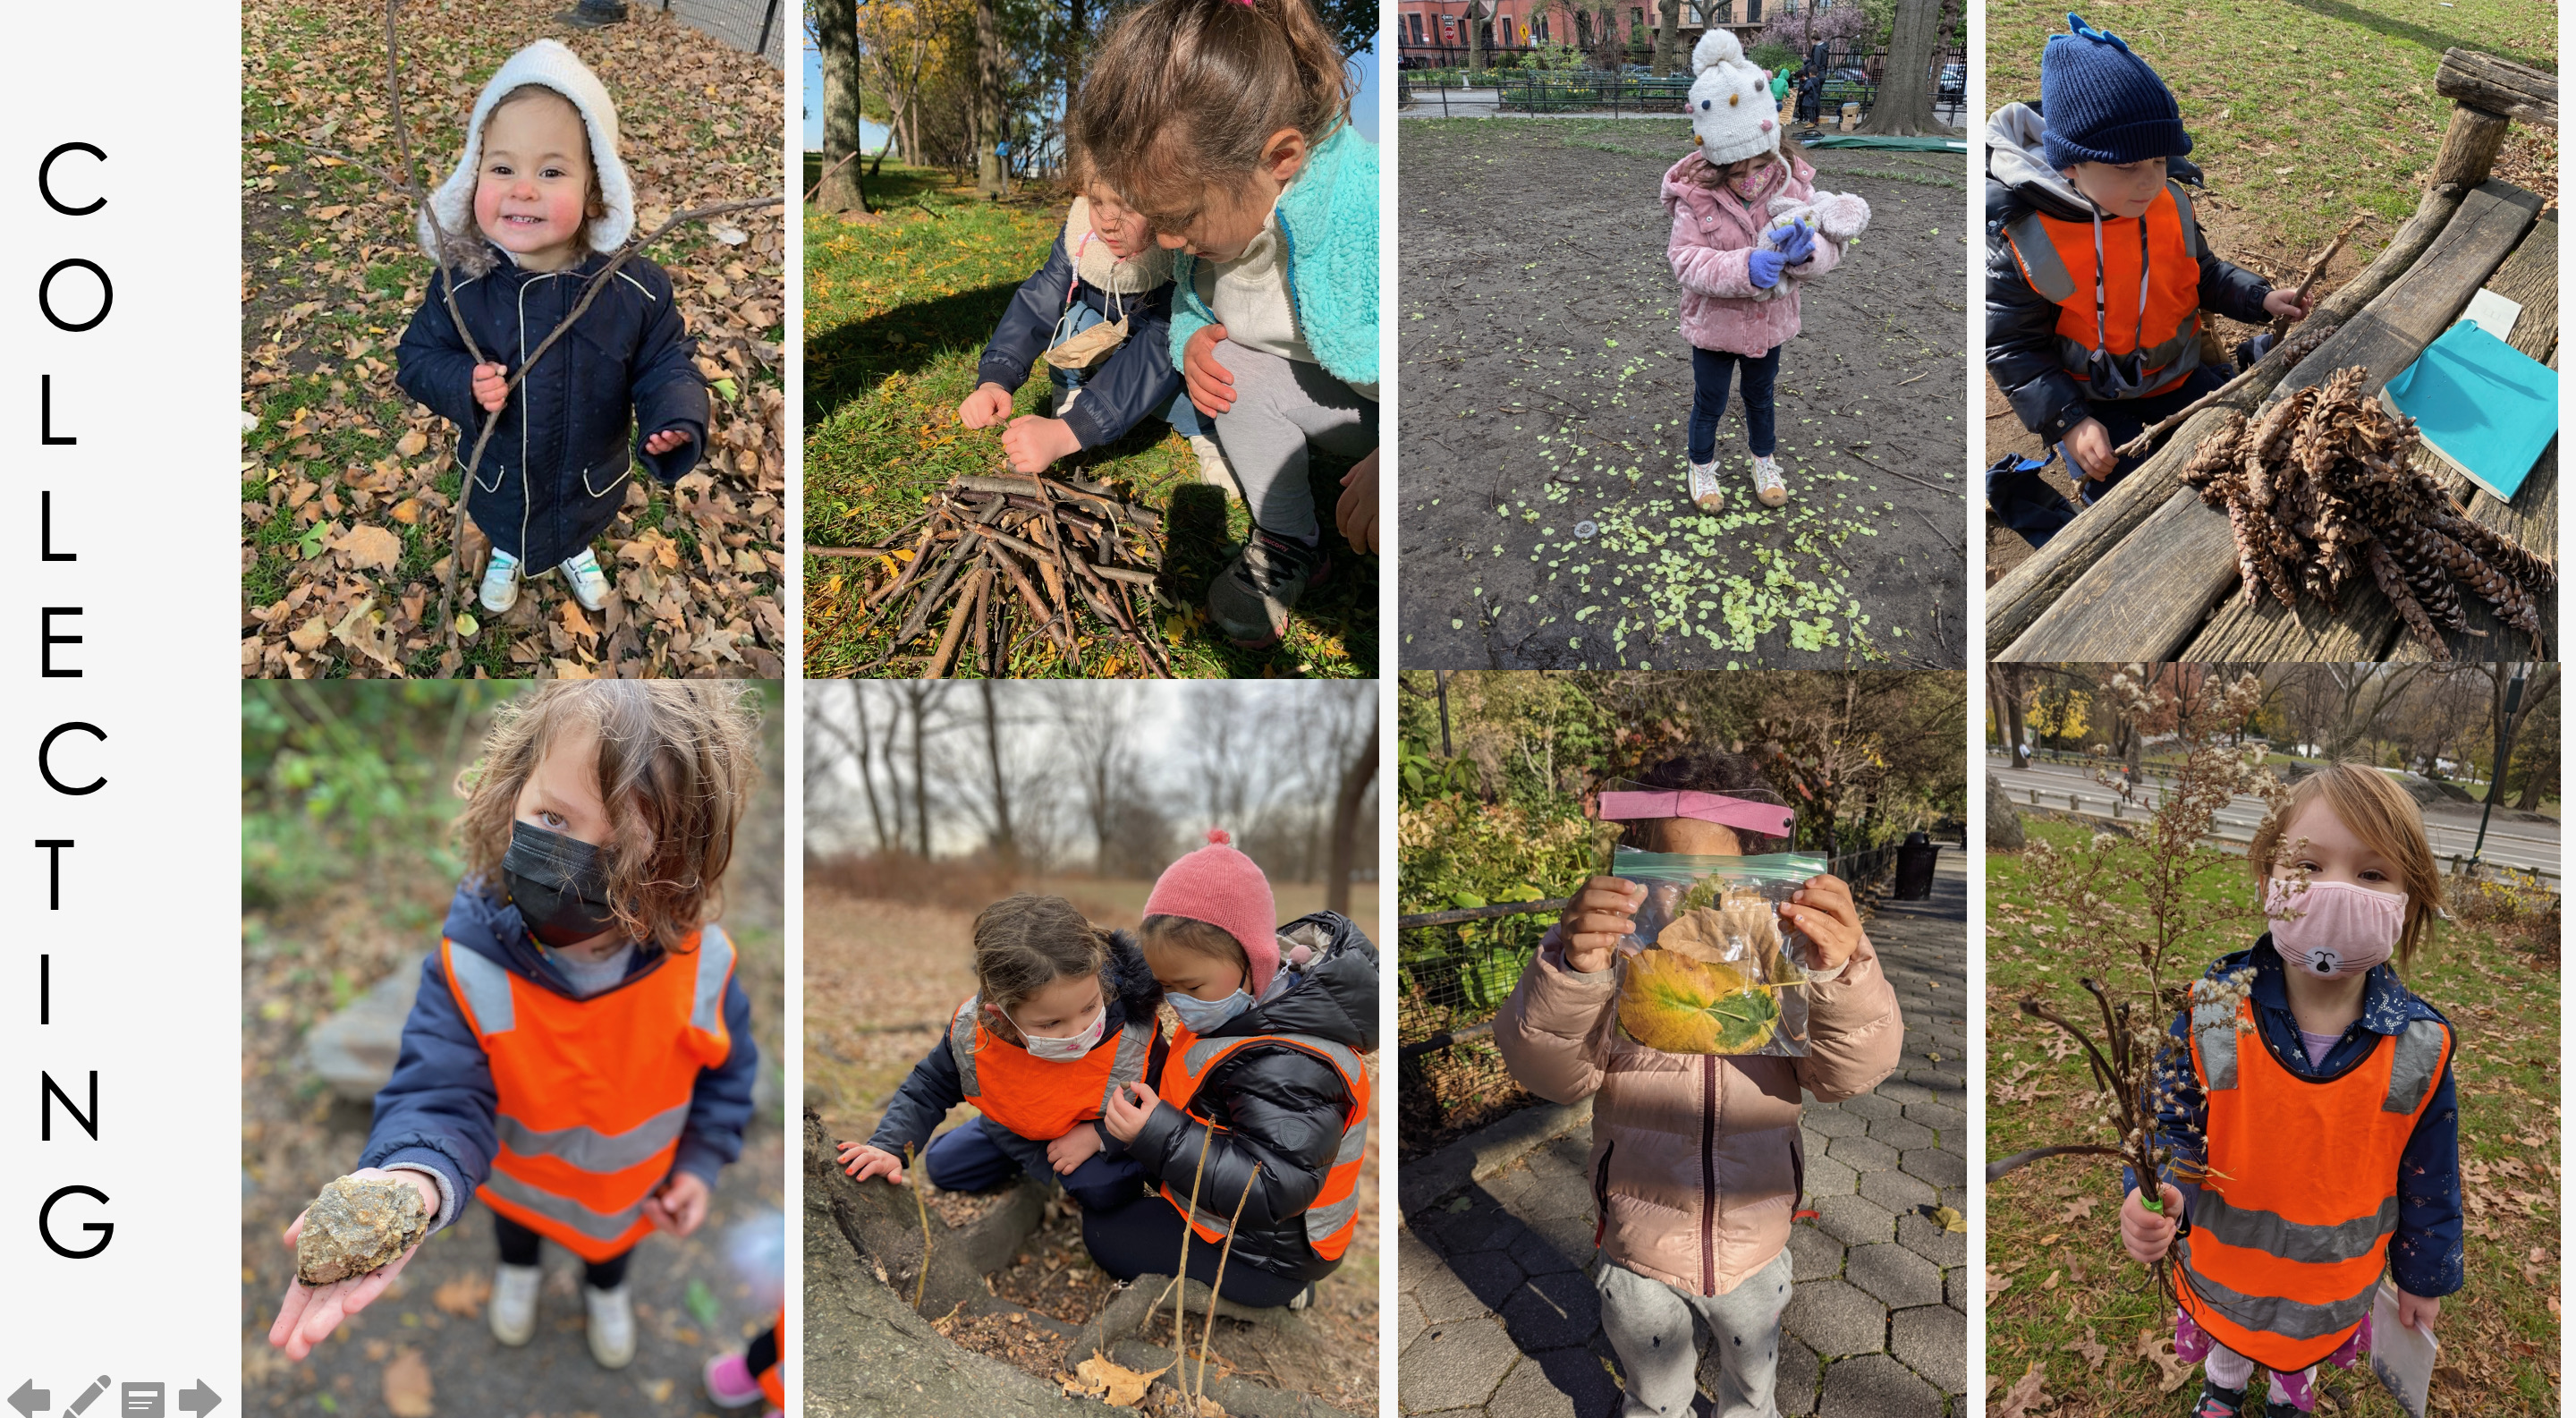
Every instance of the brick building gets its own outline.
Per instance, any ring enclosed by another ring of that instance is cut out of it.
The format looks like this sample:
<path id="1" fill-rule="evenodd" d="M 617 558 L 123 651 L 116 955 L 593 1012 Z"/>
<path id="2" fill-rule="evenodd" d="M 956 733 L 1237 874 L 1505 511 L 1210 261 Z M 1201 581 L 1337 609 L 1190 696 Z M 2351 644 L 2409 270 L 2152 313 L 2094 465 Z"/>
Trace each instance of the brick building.
<path id="1" fill-rule="evenodd" d="M 1489 27 L 1486 42 L 1490 50 L 1517 50 L 1549 42 L 1568 43 L 1590 53 L 1604 41 L 1625 47 L 1651 37 L 1660 16 L 1660 0 L 1456 0 L 1400 0 L 1396 20 L 1400 66 L 1410 68 L 1463 64 L 1469 46 L 1470 10 L 1481 10 Z M 1801 0 L 1684 0 L 1681 9 L 1682 48 L 1686 50 L 1712 23 L 1731 29 L 1746 43 L 1772 19 L 1797 12 Z M 1822 9 L 1832 0 L 1803 0 Z"/>

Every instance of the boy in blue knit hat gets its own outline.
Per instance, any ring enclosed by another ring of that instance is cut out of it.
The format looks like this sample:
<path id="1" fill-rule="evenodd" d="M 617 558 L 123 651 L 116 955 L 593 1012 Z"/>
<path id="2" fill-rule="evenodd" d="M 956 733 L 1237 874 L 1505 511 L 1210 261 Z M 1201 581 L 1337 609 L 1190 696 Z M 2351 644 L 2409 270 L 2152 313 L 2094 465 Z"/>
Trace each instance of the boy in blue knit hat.
<path id="1" fill-rule="evenodd" d="M 2042 53 L 2040 105 L 2008 104 L 1993 117 L 1987 135 L 1987 362 L 2022 422 L 2066 455 L 2089 506 L 2135 466 L 2113 449 L 2223 383 L 2227 375 L 2202 363 L 2203 311 L 2251 324 L 2305 316 L 2312 304 L 2211 253 L 2195 220 L 2185 185 L 2202 185 L 2175 99 L 2152 68 L 2121 39 L 2068 14 L 2071 33 L 2050 36 Z M 1989 472 L 1989 504 L 1999 518 L 2037 546 L 2075 515 L 2027 462 L 2008 459 Z M 2260 357 L 2269 342 L 2257 339 L 2236 352 L 2240 366 Z"/>

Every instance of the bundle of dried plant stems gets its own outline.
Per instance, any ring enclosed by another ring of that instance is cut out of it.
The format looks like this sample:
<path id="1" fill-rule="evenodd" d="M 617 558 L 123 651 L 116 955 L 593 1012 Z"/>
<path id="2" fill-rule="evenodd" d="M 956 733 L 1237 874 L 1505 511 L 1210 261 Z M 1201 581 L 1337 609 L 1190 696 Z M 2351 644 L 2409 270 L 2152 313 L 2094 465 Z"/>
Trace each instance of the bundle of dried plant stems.
<path id="1" fill-rule="evenodd" d="M 871 674 L 904 646 L 926 635 L 944 614 L 944 629 L 919 678 L 941 678 L 963 663 L 961 648 L 972 653 L 984 675 L 1006 674 L 1016 649 L 1033 637 L 1044 637 L 1068 666 L 1081 671 L 1078 607 L 1129 645 L 1149 675 L 1172 677 L 1151 606 L 1168 602 L 1157 589 L 1161 517 L 1116 496 L 1105 486 L 1070 478 L 1032 476 L 959 476 L 933 494 L 928 509 L 876 547 L 807 549 L 815 556 L 880 560 L 895 568 L 883 582 L 863 592 L 862 609 L 888 613 L 910 604 L 876 660 L 857 673 Z"/>

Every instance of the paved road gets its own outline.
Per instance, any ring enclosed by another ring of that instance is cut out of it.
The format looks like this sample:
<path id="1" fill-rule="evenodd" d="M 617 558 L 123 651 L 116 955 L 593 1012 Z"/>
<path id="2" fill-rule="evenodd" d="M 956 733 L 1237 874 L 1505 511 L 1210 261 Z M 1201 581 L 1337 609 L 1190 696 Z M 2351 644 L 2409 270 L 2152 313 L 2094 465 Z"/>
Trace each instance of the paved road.
<path id="1" fill-rule="evenodd" d="M 1777 1398 L 1782 1413 L 1837 1418 L 1965 1418 L 1967 1236 L 1942 1230 L 1923 1213 L 1937 1204 L 1966 1210 L 1965 1028 L 1966 874 L 1961 854 L 1945 848 L 1930 901 L 1883 904 L 1867 926 L 1904 1013 L 1907 1044 L 1897 1072 L 1872 1093 L 1835 1104 L 1805 1103 L 1808 1202 L 1822 1217 L 1792 1229 L 1796 1289 L 1786 1319 Z M 1595 1219 L 1585 1177 L 1590 1135 L 1582 1129 L 1537 1148 L 1515 1167 L 1421 1207 L 1399 1232 L 1399 1407 L 1404 1414 L 1467 1418 L 1606 1418 L 1620 1406 L 1588 1267 Z M 1715 1383 L 1714 1365 L 1701 1369 L 1703 1391 Z"/>
<path id="2" fill-rule="evenodd" d="M 2027 769 L 2011 770 L 2003 756 L 1988 754 L 1985 766 L 1997 771 L 2014 804 L 2028 806 L 2030 789 L 2041 791 L 2041 806 L 2064 807 L 2068 792 L 2080 794 L 2087 800 L 2087 811 L 2108 816 L 2108 802 L 2116 793 L 2096 780 L 2091 769 L 2042 761 Z M 2559 870 L 2561 834 L 2558 824 L 2498 820 L 2489 824 L 2483 858 L 2490 864 L 2542 871 L 2555 878 Z M 2427 831 L 2437 858 L 2466 857 L 2477 843 L 2477 808 L 2467 805 L 2427 810 Z M 2241 796 L 2219 814 L 2220 835 L 2241 843 L 2249 839 L 2265 812 L 2261 799 Z M 2151 808 L 2162 792 L 2152 779 L 2139 790 L 2138 807 Z"/>

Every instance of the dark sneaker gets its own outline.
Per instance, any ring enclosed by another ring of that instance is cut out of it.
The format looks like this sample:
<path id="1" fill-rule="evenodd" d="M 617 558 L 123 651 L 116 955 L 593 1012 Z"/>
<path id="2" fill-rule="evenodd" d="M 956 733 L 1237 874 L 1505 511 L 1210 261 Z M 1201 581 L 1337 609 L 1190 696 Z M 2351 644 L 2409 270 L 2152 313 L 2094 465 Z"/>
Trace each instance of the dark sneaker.
<path id="1" fill-rule="evenodd" d="M 1320 547 L 1310 547 L 1257 530 L 1250 542 L 1211 584 L 1206 603 L 1211 619 L 1235 646 L 1249 650 L 1266 650 L 1279 643 L 1290 613 L 1305 590 L 1321 582 L 1330 570 L 1330 556 Z"/>
<path id="2" fill-rule="evenodd" d="M 2312 1415 L 2298 1408 L 2294 1403 L 2287 1401 L 2272 1401 L 2267 1398 L 2264 1408 L 2265 1418 L 2312 1418 Z"/>
<path id="3" fill-rule="evenodd" d="M 2245 1388 L 2224 1388 L 2205 1378 L 2203 1386 L 2194 1408 L 2190 1412 L 2190 1418 L 2240 1418 L 2247 1396 Z"/>

